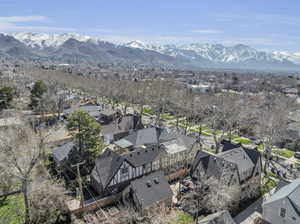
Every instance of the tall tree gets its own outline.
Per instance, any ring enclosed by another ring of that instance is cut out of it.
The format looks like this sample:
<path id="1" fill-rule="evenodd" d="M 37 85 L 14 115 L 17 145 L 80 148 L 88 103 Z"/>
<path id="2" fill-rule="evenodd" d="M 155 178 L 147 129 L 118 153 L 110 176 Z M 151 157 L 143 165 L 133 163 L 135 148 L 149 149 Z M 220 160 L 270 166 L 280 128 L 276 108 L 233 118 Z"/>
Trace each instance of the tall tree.
<path id="1" fill-rule="evenodd" d="M 29 184 L 31 183 L 33 176 L 34 170 L 37 165 L 40 161 L 41 153 L 41 147 L 39 143 L 38 138 L 34 133 L 31 128 L 25 125 L 15 127 L 11 127 L 6 130 L 5 133 L 1 133 L 0 138 L 0 168 L 4 170 L 9 174 L 12 175 L 20 181 L 21 185 L 21 190 L 24 197 L 25 211 L 25 223 L 28 224 L 30 223 Z"/>
<path id="2" fill-rule="evenodd" d="M 35 108 L 39 103 L 39 102 L 43 96 L 48 90 L 48 88 L 45 82 L 41 80 L 39 80 L 35 82 L 31 91 L 31 107 Z"/>
<path id="3" fill-rule="evenodd" d="M 7 109 L 10 105 L 15 95 L 15 93 L 16 93 L 14 88 L 9 86 L 0 86 L 0 110 L 5 109 Z"/>
<path id="4" fill-rule="evenodd" d="M 88 112 L 78 110 L 70 114 L 68 118 L 68 122 L 67 127 L 74 137 L 76 145 L 74 153 L 72 157 L 74 160 L 70 162 L 74 163 L 81 162 L 85 159 L 89 165 L 92 165 L 94 160 L 101 152 L 103 148 L 102 142 L 100 136 L 101 128 L 100 124 L 96 120 L 96 119 L 89 115 Z"/>

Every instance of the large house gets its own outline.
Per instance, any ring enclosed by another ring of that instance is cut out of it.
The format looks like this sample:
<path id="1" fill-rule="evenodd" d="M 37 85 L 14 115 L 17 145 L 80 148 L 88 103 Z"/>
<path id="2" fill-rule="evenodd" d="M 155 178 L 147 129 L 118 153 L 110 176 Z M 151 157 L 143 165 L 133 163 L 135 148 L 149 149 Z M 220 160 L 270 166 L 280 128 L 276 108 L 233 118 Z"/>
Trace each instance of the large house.
<path id="1" fill-rule="evenodd" d="M 158 145 L 161 143 L 167 142 L 171 140 L 176 139 L 176 136 L 168 132 L 164 129 L 155 127 L 150 127 L 138 130 L 137 130 L 133 132 L 129 135 L 119 140 L 114 142 L 115 145 L 121 149 L 127 148 L 132 149 L 136 147 L 138 147 L 150 145 Z"/>
<path id="2" fill-rule="evenodd" d="M 131 152 L 127 153 L 119 154 L 115 152 L 110 150 L 106 150 L 99 159 L 95 160 L 95 166 L 91 174 L 91 183 L 93 188 L 101 195 L 105 195 L 111 193 L 119 192 L 122 190 L 134 179 L 157 170 L 160 168 L 160 155 L 162 151 L 156 146 L 152 146 L 154 147 L 141 148 Z"/>
<path id="3" fill-rule="evenodd" d="M 274 224 L 300 224 L 300 179 L 297 179 L 289 184 L 285 182 L 268 200 L 263 203 L 263 218 L 267 223 Z"/>
<path id="4" fill-rule="evenodd" d="M 197 150 L 194 146 L 194 139 L 190 137 L 180 135 L 168 142 L 165 142 L 161 144 L 157 144 L 142 145 L 133 149 L 132 151 L 121 153 L 108 149 L 95 161 L 95 166 L 91 174 L 91 182 L 93 187 L 100 195 L 104 195 L 120 191 L 130 184 L 131 181 L 135 179 L 158 170 L 163 170 L 166 175 L 173 173 L 189 166 L 192 162 Z"/>
<path id="5" fill-rule="evenodd" d="M 220 180 L 224 184 L 230 185 L 234 185 L 238 184 L 241 189 L 241 198 L 247 198 L 250 188 L 252 192 L 259 192 L 260 183 L 261 179 L 261 157 L 258 151 L 241 147 L 237 147 L 239 148 L 234 148 L 215 155 L 206 153 L 202 151 L 198 152 L 192 165 L 191 174 L 192 177 L 200 182 L 204 174 L 207 177 L 214 177 Z"/>

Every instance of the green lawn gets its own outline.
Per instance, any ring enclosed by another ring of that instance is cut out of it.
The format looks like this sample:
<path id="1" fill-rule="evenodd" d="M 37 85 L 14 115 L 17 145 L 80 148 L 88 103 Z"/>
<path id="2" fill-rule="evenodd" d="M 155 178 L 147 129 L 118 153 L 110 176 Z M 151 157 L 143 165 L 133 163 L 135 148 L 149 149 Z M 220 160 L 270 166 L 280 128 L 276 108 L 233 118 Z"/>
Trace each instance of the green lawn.
<path id="1" fill-rule="evenodd" d="M 195 224 L 195 221 L 194 221 L 192 216 L 189 214 L 182 211 L 178 211 L 177 214 L 176 219 L 169 222 L 167 223 L 170 224 Z"/>
<path id="2" fill-rule="evenodd" d="M 150 114 L 150 115 L 154 115 L 154 110 L 151 108 L 147 108 L 147 107 L 143 109 L 143 113 Z"/>
<path id="3" fill-rule="evenodd" d="M 4 201 L 1 201 L 0 199 L 0 223 L 6 224 L 19 224 L 24 222 L 24 216 L 23 218 L 24 212 L 24 210 L 23 195 L 22 194 L 10 196 Z"/>
<path id="4" fill-rule="evenodd" d="M 282 156 L 286 158 L 292 158 L 294 156 L 295 152 L 287 149 L 274 149 L 273 148 L 272 153 Z"/>
<path id="5" fill-rule="evenodd" d="M 174 120 L 175 118 L 175 117 L 167 113 L 163 114 L 161 114 L 160 117 L 165 120 Z"/>
<path id="6" fill-rule="evenodd" d="M 234 140 L 233 141 L 237 143 L 246 144 L 251 144 L 252 142 L 250 139 L 242 137 L 237 137 L 232 139 Z"/>
<path id="7" fill-rule="evenodd" d="M 263 184 L 261 188 L 261 194 L 263 195 L 267 193 L 271 190 L 277 186 L 277 182 L 272 179 L 267 177 L 263 177 Z"/>

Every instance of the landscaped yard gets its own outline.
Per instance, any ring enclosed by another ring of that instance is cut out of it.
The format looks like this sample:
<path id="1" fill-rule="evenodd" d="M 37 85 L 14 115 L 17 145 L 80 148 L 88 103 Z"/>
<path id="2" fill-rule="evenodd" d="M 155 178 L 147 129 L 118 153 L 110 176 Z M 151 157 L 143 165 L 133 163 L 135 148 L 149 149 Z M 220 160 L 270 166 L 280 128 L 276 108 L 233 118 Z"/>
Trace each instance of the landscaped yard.
<path id="1" fill-rule="evenodd" d="M 261 194 L 263 195 L 267 193 L 271 190 L 277 186 L 277 182 L 274 180 L 268 177 L 263 177 L 262 185 L 261 190 Z"/>
<path id="2" fill-rule="evenodd" d="M 24 221 L 23 217 L 24 213 L 24 208 L 23 197 L 20 193 L 19 195 L 9 196 L 6 200 L 2 201 L 0 199 L 0 223 L 4 223 L 17 224 L 23 223 Z"/>
<path id="3" fill-rule="evenodd" d="M 294 156 L 295 152 L 287 149 L 274 149 L 273 148 L 272 153 L 282 156 L 286 158 L 292 158 Z"/>
<path id="4" fill-rule="evenodd" d="M 246 144 L 251 144 L 252 142 L 250 139 L 242 137 L 235 137 L 237 138 L 233 138 L 233 141 L 237 143 L 245 144 L 248 145 Z"/>
<path id="5" fill-rule="evenodd" d="M 176 215 L 176 218 L 173 220 L 167 223 L 170 224 L 195 224 L 195 221 L 194 221 L 192 216 L 182 211 L 178 211 Z"/>

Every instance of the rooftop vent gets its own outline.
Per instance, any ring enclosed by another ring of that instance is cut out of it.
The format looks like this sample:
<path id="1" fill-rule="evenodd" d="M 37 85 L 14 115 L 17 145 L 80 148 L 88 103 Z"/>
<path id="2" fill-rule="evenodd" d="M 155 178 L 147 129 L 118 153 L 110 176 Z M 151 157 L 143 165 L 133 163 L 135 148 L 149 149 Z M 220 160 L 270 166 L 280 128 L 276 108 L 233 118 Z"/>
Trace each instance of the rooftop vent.
<path id="1" fill-rule="evenodd" d="M 149 151 L 145 150 L 146 153 Z"/>
<path id="2" fill-rule="evenodd" d="M 146 184 L 149 189 L 151 186 L 151 185 L 150 181 L 147 181 Z"/>

